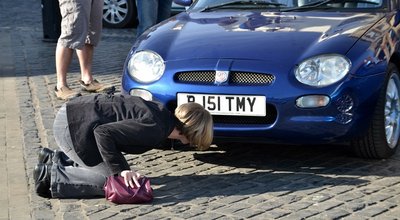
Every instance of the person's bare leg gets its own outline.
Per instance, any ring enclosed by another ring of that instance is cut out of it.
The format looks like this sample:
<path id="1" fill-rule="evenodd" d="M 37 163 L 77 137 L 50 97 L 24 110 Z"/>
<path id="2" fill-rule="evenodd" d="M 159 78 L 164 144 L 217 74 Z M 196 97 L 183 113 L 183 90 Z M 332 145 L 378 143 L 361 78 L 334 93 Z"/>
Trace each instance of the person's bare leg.
<path id="1" fill-rule="evenodd" d="M 93 80 L 92 71 L 93 55 L 94 51 L 94 47 L 93 45 L 85 44 L 85 45 L 82 49 L 78 49 L 76 50 L 78 58 L 80 64 L 81 74 L 81 80 L 85 83 L 89 83 Z"/>
<path id="2" fill-rule="evenodd" d="M 55 93 L 57 97 L 57 98 L 65 100 L 67 100 L 71 98 L 76 97 L 81 95 L 80 93 L 72 90 L 68 87 L 67 78 L 67 74 L 68 68 L 71 62 L 73 54 L 73 49 L 67 48 L 60 45 L 57 45 L 56 50 L 56 66 L 57 84 L 55 89 Z"/>
<path id="3" fill-rule="evenodd" d="M 65 86 L 68 87 L 67 80 L 67 74 L 68 68 L 71 62 L 73 54 L 73 49 L 68 48 L 58 45 L 57 44 L 56 51 L 56 63 L 57 85 L 57 89 L 60 89 Z"/>
<path id="4" fill-rule="evenodd" d="M 115 87 L 109 84 L 105 84 L 101 83 L 94 79 L 92 72 L 93 56 L 94 50 L 94 46 L 89 44 L 85 44 L 85 45 L 82 49 L 76 50 L 80 65 L 81 73 L 81 79 L 83 82 L 82 87 L 83 85 L 83 90 L 90 92 L 111 92 L 115 91 Z"/>

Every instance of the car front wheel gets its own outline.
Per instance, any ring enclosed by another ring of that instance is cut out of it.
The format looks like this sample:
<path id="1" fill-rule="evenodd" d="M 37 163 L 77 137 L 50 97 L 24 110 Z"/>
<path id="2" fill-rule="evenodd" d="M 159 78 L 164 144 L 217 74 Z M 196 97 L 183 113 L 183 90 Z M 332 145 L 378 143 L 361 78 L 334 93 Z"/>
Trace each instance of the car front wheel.
<path id="1" fill-rule="evenodd" d="M 393 64 L 389 64 L 387 75 L 385 81 L 385 85 L 380 94 L 374 113 L 372 121 L 367 133 L 363 136 L 353 141 L 352 144 L 357 155 L 364 158 L 381 159 L 390 157 L 395 153 L 399 145 L 400 129 L 400 79 L 397 67 Z"/>
<path id="2" fill-rule="evenodd" d="M 137 13 L 136 10 L 135 0 L 104 0 L 103 13 L 103 24 L 105 27 L 114 28 L 120 28 L 133 26 L 136 22 Z"/>

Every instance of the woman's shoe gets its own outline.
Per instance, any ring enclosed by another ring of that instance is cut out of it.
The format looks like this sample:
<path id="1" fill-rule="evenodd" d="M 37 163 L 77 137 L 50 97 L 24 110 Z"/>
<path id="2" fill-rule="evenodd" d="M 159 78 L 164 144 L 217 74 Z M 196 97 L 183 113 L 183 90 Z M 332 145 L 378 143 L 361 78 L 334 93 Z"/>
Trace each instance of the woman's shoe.
<path id="1" fill-rule="evenodd" d="M 38 153 L 38 161 L 39 163 L 48 164 L 52 164 L 52 159 L 55 153 L 54 151 L 48 148 L 42 148 Z"/>
<path id="2" fill-rule="evenodd" d="M 54 151 L 48 148 L 42 148 L 38 153 L 38 163 L 49 164 L 57 163 L 57 164 L 65 166 L 76 166 L 76 164 L 63 152 L 59 150 L 54 150 Z"/>
<path id="3" fill-rule="evenodd" d="M 51 166 L 53 165 L 40 163 L 35 166 L 33 173 L 33 175 L 35 183 L 35 190 L 38 195 L 42 197 L 51 198 L 50 184 L 51 176 Z"/>

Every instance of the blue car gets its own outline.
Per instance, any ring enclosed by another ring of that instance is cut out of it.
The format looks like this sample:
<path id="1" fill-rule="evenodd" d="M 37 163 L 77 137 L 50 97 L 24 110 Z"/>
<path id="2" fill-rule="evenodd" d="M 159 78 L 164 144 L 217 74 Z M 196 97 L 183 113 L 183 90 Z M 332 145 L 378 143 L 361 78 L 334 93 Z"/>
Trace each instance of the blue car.
<path id="1" fill-rule="evenodd" d="M 299 144 L 348 144 L 358 156 L 365 158 L 388 158 L 395 153 L 399 145 L 400 125 L 400 81 L 399 77 L 400 59 L 399 47 L 400 27 L 399 0 L 208 0 L 174 0 L 175 3 L 187 7 L 185 11 L 149 29 L 135 42 L 128 55 L 124 66 L 122 80 L 122 93 L 142 97 L 147 100 L 155 100 L 163 103 L 172 111 L 180 104 L 188 102 L 200 103 L 213 114 L 215 143 L 228 142 L 245 142 Z"/>

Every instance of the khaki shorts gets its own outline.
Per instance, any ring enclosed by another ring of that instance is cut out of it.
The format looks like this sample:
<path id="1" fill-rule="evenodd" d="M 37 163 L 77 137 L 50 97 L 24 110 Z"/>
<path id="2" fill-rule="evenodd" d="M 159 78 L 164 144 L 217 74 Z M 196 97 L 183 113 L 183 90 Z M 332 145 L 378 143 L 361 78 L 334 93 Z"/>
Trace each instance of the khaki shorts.
<path id="1" fill-rule="evenodd" d="M 62 19 L 61 20 L 61 34 L 58 40 L 58 44 L 68 48 L 75 49 L 81 49 L 85 44 L 89 44 L 95 46 L 99 43 L 101 35 L 102 27 L 102 13 L 104 1 L 102 0 L 59 0 L 60 10 Z"/>

